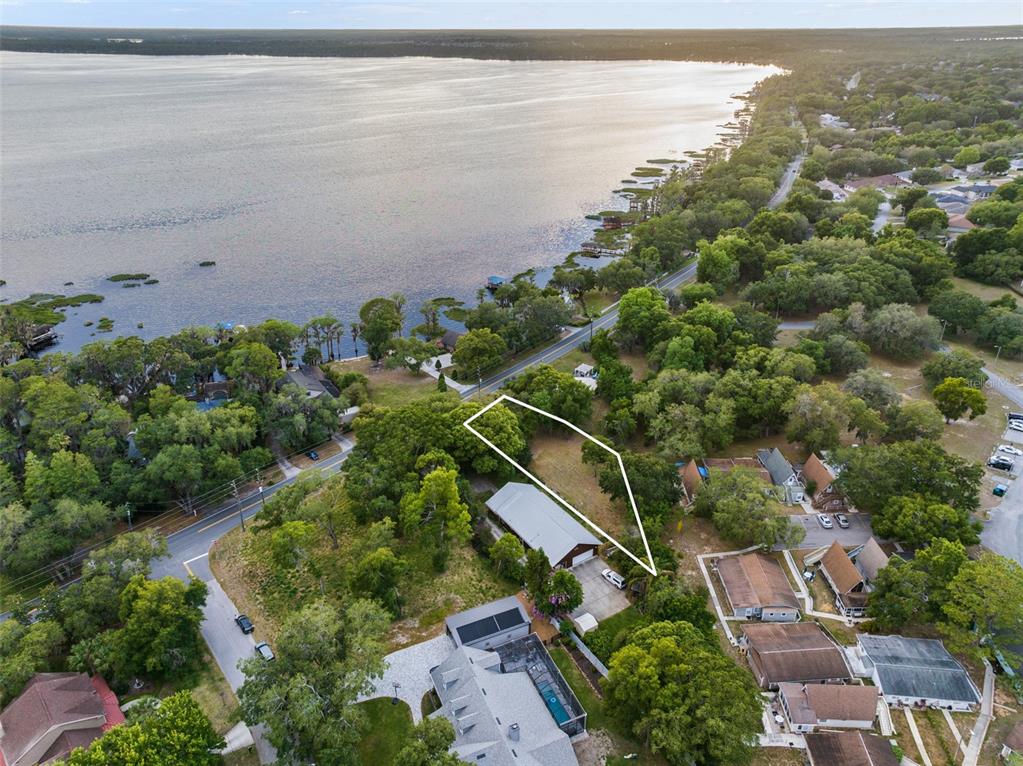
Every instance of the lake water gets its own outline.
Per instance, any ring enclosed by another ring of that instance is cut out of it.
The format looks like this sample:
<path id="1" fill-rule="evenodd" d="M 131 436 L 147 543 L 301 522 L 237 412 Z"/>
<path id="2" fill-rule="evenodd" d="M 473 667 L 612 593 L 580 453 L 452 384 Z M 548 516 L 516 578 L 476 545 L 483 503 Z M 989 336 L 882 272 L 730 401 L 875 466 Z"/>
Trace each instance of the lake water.
<path id="1" fill-rule="evenodd" d="M 251 57 L 150 57 L 4 53 L 0 56 L 0 275 L 7 283 L 0 295 L 12 301 L 34 292 L 101 292 L 106 302 L 69 311 L 62 347 L 73 350 L 91 337 L 84 320 L 115 319 L 115 334 L 161 335 L 189 324 L 254 323 L 271 316 L 300 322 L 328 311 L 349 322 L 367 298 L 401 291 L 407 296 L 412 320 L 421 300 L 442 294 L 470 301 L 489 274 L 506 275 L 556 263 L 588 237 L 595 224 L 582 216 L 622 204 L 611 194 L 638 164 L 708 147 L 741 103 L 731 98 L 777 70 L 769 67 L 673 62 L 511 62 L 433 59 L 294 59 Z M 118 272 L 148 272 L 160 283 L 127 290 L 105 279 Z M 216 260 L 214 268 L 199 268 L 202 260 Z"/>

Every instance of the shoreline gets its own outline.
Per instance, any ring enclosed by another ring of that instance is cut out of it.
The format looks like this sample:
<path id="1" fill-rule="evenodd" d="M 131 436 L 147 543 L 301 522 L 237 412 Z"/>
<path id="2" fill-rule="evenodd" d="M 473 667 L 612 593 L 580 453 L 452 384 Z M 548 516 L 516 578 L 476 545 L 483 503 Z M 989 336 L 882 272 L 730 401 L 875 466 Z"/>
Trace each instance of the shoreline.
<path id="1" fill-rule="evenodd" d="M 506 277 L 508 281 L 523 277 L 536 281 L 539 276 L 539 285 L 545 284 L 544 276 L 548 277 L 557 267 L 586 267 L 598 270 L 612 262 L 619 256 L 600 255 L 593 257 L 581 250 L 580 244 L 594 237 L 601 228 L 599 215 L 596 220 L 588 217 L 602 212 L 628 212 L 628 202 L 637 192 L 642 196 L 654 195 L 658 186 L 673 177 L 671 170 L 665 166 L 665 174 L 655 178 L 633 178 L 637 184 L 623 189 L 620 182 L 605 191 L 613 207 L 603 208 L 601 204 L 588 213 L 583 214 L 580 220 L 586 228 L 575 248 L 563 251 L 547 262 L 530 267 Z M 39 350 L 36 355 L 57 352 L 76 353 L 83 346 L 89 343 L 106 340 L 110 341 L 120 337 L 138 337 L 146 334 L 139 332 L 148 321 L 146 316 L 136 317 L 125 315 L 118 316 L 116 311 L 110 313 L 114 321 L 112 331 L 109 323 L 101 330 L 98 326 L 100 320 L 90 316 L 79 316 L 79 305 L 71 305 L 64 313 L 65 319 L 53 327 L 61 339 L 55 344 Z M 755 109 L 751 107 L 753 95 L 765 80 L 778 74 L 785 75 L 787 71 L 774 67 L 770 67 L 778 71 L 769 71 L 750 85 L 747 90 L 738 93 L 732 92 L 725 97 L 724 104 L 735 107 L 729 114 L 729 119 L 715 126 L 714 141 L 703 147 L 685 150 L 682 155 L 672 160 L 684 171 L 697 158 L 703 158 L 716 153 L 721 160 L 742 143 L 742 139 L 729 144 L 725 151 L 721 151 L 722 142 L 736 135 L 736 124 L 752 119 Z M 171 330 L 160 329 L 150 340 L 163 336 L 174 334 L 192 326 L 217 326 L 223 324 L 255 324 L 269 319 L 282 318 L 278 312 L 272 312 L 257 318 L 241 318 L 225 315 L 215 322 L 178 324 Z M 64 342 L 62 329 L 71 326 L 70 321 L 88 319 L 83 326 L 86 333 L 76 326 L 75 337 L 88 333 L 88 337 L 76 339 L 68 343 Z M 35 291 L 28 293 L 21 293 L 17 297 L 0 295 L 0 307 L 13 305 L 28 300 L 40 291 Z M 445 315 L 442 322 L 448 329 L 464 329 L 460 320 Z M 300 325 L 324 311 L 331 311 L 328 307 L 296 320 L 288 320 Z M 632 178 L 630 174 L 650 163 L 645 157 L 630 171 L 624 171 L 622 175 Z M 64 285 L 63 295 L 72 297 L 78 294 L 72 289 L 68 291 L 68 285 Z M 467 292 L 462 304 L 471 306 L 472 290 Z M 348 359 L 347 353 L 354 353 L 353 349 L 346 349 L 337 359 Z M 97 307 L 98 314 L 107 319 L 103 312 L 103 302 L 98 302 Z M 424 300 L 436 300 L 439 296 L 429 296 Z M 264 59 L 277 58 L 274 56 L 259 56 Z M 352 314 L 357 311 L 358 306 L 352 306 Z M 186 268 L 190 261 L 178 265 Z M 385 55 L 384 59 L 399 58 Z M 617 61 L 609 61 L 606 63 L 625 63 Z M 417 57 L 425 60 L 434 57 Z M 670 151 L 682 152 L 682 148 Z M 47 292 L 46 295 L 62 295 Z M 628 251 L 628 242 L 623 249 Z M 74 53 L 69 55 L 91 55 Z M 662 156 L 655 152 L 652 156 Z M 87 288 L 83 282 L 83 290 Z M 543 61 L 536 63 L 550 63 Z"/>

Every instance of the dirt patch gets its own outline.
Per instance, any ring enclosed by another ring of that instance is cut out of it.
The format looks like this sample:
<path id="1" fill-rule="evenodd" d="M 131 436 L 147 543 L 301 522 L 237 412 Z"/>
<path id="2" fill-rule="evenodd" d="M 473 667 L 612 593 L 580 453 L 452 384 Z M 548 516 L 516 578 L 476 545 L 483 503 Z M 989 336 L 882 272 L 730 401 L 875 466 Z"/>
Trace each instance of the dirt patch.
<path id="1" fill-rule="evenodd" d="M 610 735 L 605 730 L 593 730 L 588 732 L 588 736 L 584 739 L 574 743 L 573 747 L 580 766 L 603 766 L 609 756 L 615 753 L 615 744 Z"/>
<path id="2" fill-rule="evenodd" d="M 289 460 L 295 466 L 304 470 L 318 467 L 319 461 L 337 454 L 342 450 L 340 446 L 336 441 L 329 440 L 312 448 L 306 452 L 298 455 Z M 316 461 L 308 456 L 308 452 L 316 451 L 318 457 Z"/>

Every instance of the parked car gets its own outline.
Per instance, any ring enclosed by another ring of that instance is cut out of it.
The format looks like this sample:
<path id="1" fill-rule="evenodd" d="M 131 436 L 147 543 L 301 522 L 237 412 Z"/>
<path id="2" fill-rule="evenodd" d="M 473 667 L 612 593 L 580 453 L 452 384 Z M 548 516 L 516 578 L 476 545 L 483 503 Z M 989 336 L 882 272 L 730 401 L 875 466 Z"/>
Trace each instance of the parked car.
<path id="1" fill-rule="evenodd" d="M 818 514 L 817 519 L 820 525 L 825 529 L 833 529 L 833 523 L 829 515 L 825 514 Z"/>
<path id="2" fill-rule="evenodd" d="M 1003 497 L 1008 490 L 1008 486 L 1000 483 L 996 484 L 992 491 L 992 494 L 998 497 Z"/>
<path id="3" fill-rule="evenodd" d="M 987 463 L 988 466 L 999 470 L 1010 471 L 1014 466 L 1014 461 L 1005 457 L 996 455 L 990 458 Z"/>
<path id="4" fill-rule="evenodd" d="M 1023 432 L 1023 421 L 1015 420 L 1010 420 L 1008 424 L 1008 429 Z"/>
<path id="5" fill-rule="evenodd" d="M 836 514 L 835 518 L 840 528 L 845 529 L 849 529 L 850 525 L 849 519 L 843 514 Z"/>
<path id="6" fill-rule="evenodd" d="M 271 648 L 267 642 L 261 642 L 255 645 L 255 653 L 267 661 L 271 661 L 275 659 L 275 656 Z"/>
<path id="7" fill-rule="evenodd" d="M 243 613 L 236 616 L 235 621 L 238 626 L 244 634 L 251 634 L 254 630 L 254 626 L 249 617 Z"/>
<path id="8" fill-rule="evenodd" d="M 608 582 L 620 590 L 623 590 L 626 586 L 626 581 L 622 575 L 610 569 L 604 569 L 601 573 L 602 577 Z"/>
<path id="9" fill-rule="evenodd" d="M 998 446 L 996 451 L 1016 456 L 1023 456 L 1023 450 L 1022 450 L 1011 445 L 1004 444 Z"/>
<path id="10" fill-rule="evenodd" d="M 315 450 L 311 450 L 306 453 L 309 458 L 314 461 L 319 460 L 319 453 Z"/>

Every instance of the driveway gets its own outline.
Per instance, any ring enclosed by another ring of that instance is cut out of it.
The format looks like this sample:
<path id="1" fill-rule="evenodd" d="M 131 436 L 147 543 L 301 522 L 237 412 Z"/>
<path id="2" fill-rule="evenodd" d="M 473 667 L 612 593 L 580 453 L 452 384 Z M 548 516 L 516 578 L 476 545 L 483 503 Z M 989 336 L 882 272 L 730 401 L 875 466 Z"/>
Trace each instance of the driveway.
<path id="1" fill-rule="evenodd" d="M 361 697 L 359 701 L 381 697 L 393 697 L 395 694 L 410 707 L 414 723 L 422 721 L 421 703 L 424 695 L 435 687 L 428 671 L 445 660 L 454 649 L 454 644 L 446 633 L 434 638 L 391 653 L 384 658 L 386 669 L 382 677 L 373 681 L 373 691 Z"/>
<path id="2" fill-rule="evenodd" d="M 232 689 L 236 692 L 245 680 L 237 666 L 240 660 L 251 657 L 254 652 L 255 642 L 251 635 L 243 634 L 233 620 L 239 611 L 213 575 L 209 567 L 207 553 L 185 562 L 183 568 L 190 574 L 205 582 L 208 588 L 207 600 L 203 609 L 204 617 L 200 630 L 214 658 Z M 261 764 L 275 763 L 277 757 L 276 750 L 266 738 L 264 726 L 249 726 Z"/>
<path id="3" fill-rule="evenodd" d="M 580 607 L 572 613 L 573 617 L 586 613 L 591 614 L 599 623 L 629 606 L 629 601 L 624 590 L 620 590 L 606 581 L 601 575 L 602 570 L 610 567 L 601 559 L 597 556 L 572 570 L 583 588 L 583 601 Z"/>
<path id="4" fill-rule="evenodd" d="M 816 515 L 796 515 L 791 517 L 791 523 L 801 526 L 805 529 L 806 533 L 804 540 L 793 548 L 802 549 L 813 549 L 829 546 L 837 539 L 845 548 L 865 543 L 873 535 L 870 523 L 870 514 L 858 513 L 846 514 L 851 526 L 847 529 L 841 529 L 835 521 L 833 529 L 827 530 L 820 526 Z"/>
<path id="5" fill-rule="evenodd" d="M 981 537 L 982 543 L 988 548 L 998 553 L 1023 564 L 1023 489 L 1018 482 L 1010 482 L 1008 490 L 998 506 L 988 512 L 989 520 L 985 522 Z"/>

